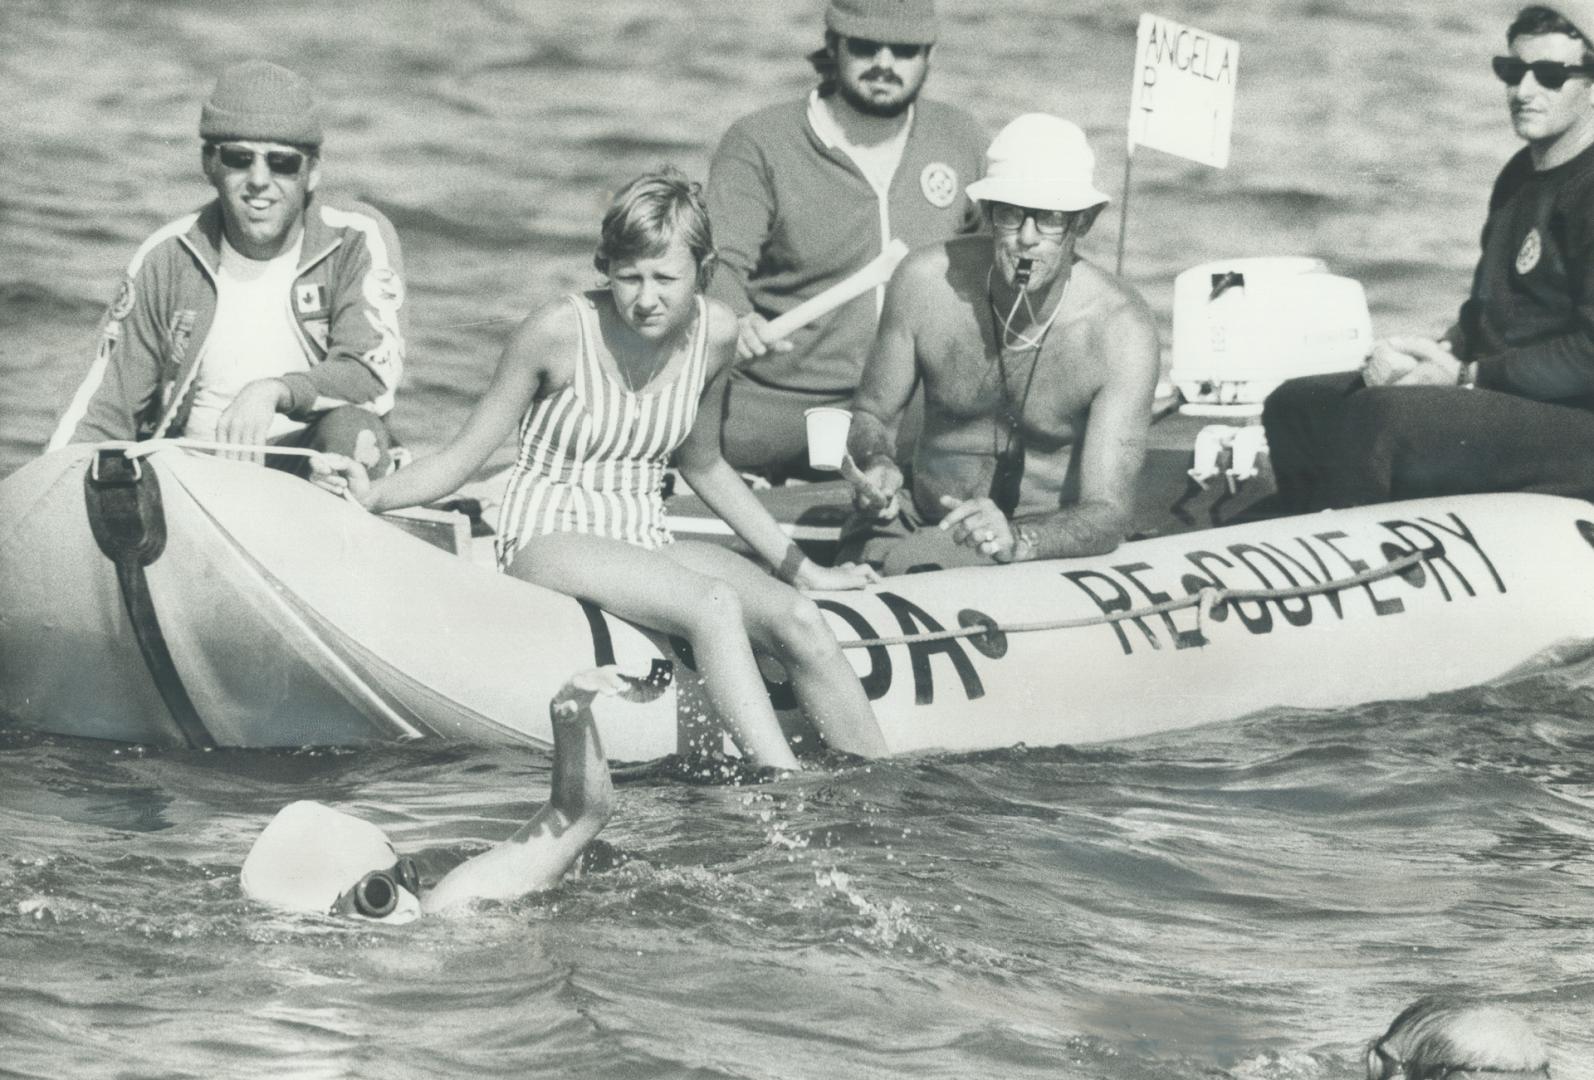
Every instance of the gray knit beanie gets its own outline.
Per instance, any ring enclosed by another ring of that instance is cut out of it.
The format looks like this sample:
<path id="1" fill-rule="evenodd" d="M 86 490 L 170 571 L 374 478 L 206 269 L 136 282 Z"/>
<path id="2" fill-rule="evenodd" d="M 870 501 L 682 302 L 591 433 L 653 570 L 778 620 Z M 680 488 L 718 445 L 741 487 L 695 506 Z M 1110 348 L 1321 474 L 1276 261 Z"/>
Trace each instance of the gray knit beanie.
<path id="1" fill-rule="evenodd" d="M 274 142 L 319 149 L 323 136 L 318 107 L 308 83 L 295 72 L 264 60 L 249 60 L 231 66 L 223 71 L 202 110 L 198 133 L 207 141 L 234 139 Z"/>
<path id="2" fill-rule="evenodd" d="M 938 30 L 934 0 L 830 0 L 825 15 L 825 27 L 844 37 L 859 38 L 888 43 L 931 45 L 936 42 Z"/>

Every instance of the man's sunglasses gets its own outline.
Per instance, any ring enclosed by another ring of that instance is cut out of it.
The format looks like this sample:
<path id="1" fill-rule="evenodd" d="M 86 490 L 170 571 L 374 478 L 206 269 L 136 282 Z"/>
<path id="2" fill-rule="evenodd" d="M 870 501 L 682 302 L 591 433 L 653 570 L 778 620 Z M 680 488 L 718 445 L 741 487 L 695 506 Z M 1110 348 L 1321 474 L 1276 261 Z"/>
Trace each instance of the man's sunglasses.
<path id="1" fill-rule="evenodd" d="M 1067 230 L 1074 212 L 1055 210 L 1039 210 L 1006 203 L 993 203 L 990 211 L 992 223 L 997 228 L 1006 231 L 1016 231 L 1021 229 L 1026 218 L 1033 218 L 1038 232 L 1047 235 L 1062 235 Z"/>
<path id="2" fill-rule="evenodd" d="M 1511 86 L 1519 85 L 1527 73 L 1531 71 L 1537 83 L 1547 90 L 1558 90 L 1574 75 L 1594 76 L 1594 67 L 1583 65 L 1569 65 L 1561 62 L 1544 60 L 1531 62 L 1508 56 L 1496 56 L 1492 60 L 1493 71 L 1500 80 Z"/>
<path id="3" fill-rule="evenodd" d="M 418 873 L 413 860 L 407 857 L 400 857 L 391 869 L 368 872 L 350 889 L 339 896 L 332 907 L 332 914 L 356 914 L 371 918 L 383 918 L 397 909 L 400 886 L 418 897 L 420 888 Z"/>
<path id="4" fill-rule="evenodd" d="M 914 44 L 882 42 L 869 39 L 848 37 L 844 39 L 844 46 L 849 55 L 857 59 L 871 59 L 883 48 L 889 49 L 895 58 L 901 60 L 910 60 L 918 57 L 926 47 L 920 44 Z"/>
<path id="5" fill-rule="evenodd" d="M 297 176 L 304 164 L 305 155 L 297 151 L 257 151 L 251 148 L 232 144 L 211 144 L 222 166 L 230 170 L 246 170 L 252 168 L 257 156 L 263 152 L 269 171 L 275 175 L 287 177 Z"/>

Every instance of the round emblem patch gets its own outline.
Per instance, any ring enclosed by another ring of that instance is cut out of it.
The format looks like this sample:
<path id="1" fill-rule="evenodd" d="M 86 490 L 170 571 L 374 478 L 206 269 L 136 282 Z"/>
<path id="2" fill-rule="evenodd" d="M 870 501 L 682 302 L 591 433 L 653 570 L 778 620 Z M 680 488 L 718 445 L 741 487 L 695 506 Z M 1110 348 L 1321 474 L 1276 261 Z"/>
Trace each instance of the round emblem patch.
<path id="1" fill-rule="evenodd" d="M 131 312 L 135 304 L 135 290 L 131 277 L 123 279 L 118 292 L 109 309 L 109 320 L 118 322 L 124 320 Z"/>
<path id="2" fill-rule="evenodd" d="M 925 166 L 920 177 L 921 190 L 929 203 L 938 208 L 946 208 L 952 205 L 959 192 L 959 183 L 956 171 L 950 166 L 941 162 L 933 162 Z"/>
<path id="3" fill-rule="evenodd" d="M 1528 233 L 1525 238 L 1516 258 L 1515 265 L 1516 272 L 1520 275 L 1525 275 L 1536 267 L 1540 259 L 1542 251 L 1542 242 L 1538 229 L 1533 227 Z"/>
<path id="4" fill-rule="evenodd" d="M 402 281 L 392 269 L 382 268 L 369 270 L 362 283 L 362 292 L 367 302 L 376 307 L 397 307 L 402 304 L 404 296 L 404 287 Z"/>

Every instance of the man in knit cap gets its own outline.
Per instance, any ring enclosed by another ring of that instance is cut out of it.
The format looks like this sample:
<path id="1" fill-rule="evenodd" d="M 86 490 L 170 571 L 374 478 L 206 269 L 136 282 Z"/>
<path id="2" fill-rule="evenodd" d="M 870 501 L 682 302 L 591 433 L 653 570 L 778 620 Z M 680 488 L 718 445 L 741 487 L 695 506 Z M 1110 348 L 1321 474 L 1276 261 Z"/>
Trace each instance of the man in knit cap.
<path id="1" fill-rule="evenodd" d="M 356 456 L 380 472 L 388 468 L 390 437 L 383 421 L 401 379 L 404 354 L 403 284 L 399 244 L 388 220 L 369 206 L 319 195 L 322 122 L 311 88 L 298 74 L 271 63 L 252 59 L 225 69 L 200 114 L 201 170 L 217 196 L 207 205 L 160 228 L 139 247 L 102 322 L 96 356 L 50 442 L 50 449 L 72 442 L 181 436 L 241 448 L 271 444 L 331 450 Z M 292 469 L 301 458 L 265 455 L 268 463 Z"/>
<path id="2" fill-rule="evenodd" d="M 1094 156 L 1078 126 L 1054 116 L 1027 113 L 1008 124 L 989 146 L 984 176 L 967 189 L 984 207 L 992 234 L 962 237 L 911 253 L 891 280 L 877 337 L 855 399 L 848 449 L 861 470 L 853 476 L 858 510 L 844 532 L 841 558 L 871 563 L 890 574 L 937 566 L 978 565 L 1104 553 L 1119 545 L 1129 526 L 1159 368 L 1158 338 L 1152 316 L 1137 292 L 1074 253 L 1109 198 L 1094 186 Z M 924 389 L 923 430 L 905 471 L 895 456 L 891 430 L 917 385 Z"/>
<path id="3" fill-rule="evenodd" d="M 1519 9 L 1506 32 L 1507 53 L 1493 59 L 1515 133 L 1527 144 L 1501 171 L 1491 196 L 1470 298 L 1460 308 L 1459 318 L 1437 340 L 1409 334 L 1378 341 L 1360 374 L 1302 378 L 1285 383 L 1268 398 L 1263 415 L 1282 511 L 1295 512 L 1433 495 L 1518 490 L 1594 498 L 1594 50 L 1594 3 L 1561 1 Z"/>
<path id="4" fill-rule="evenodd" d="M 742 317 L 738 353 L 744 362 L 731 378 L 724 407 L 723 451 L 734 467 L 778 480 L 806 470 L 805 408 L 845 403 L 856 386 L 877 321 L 883 288 L 864 294 L 780 342 L 769 339 L 767 322 L 867 265 L 895 238 L 915 249 L 979 227 L 977 215 L 963 188 L 978 175 L 985 137 L 965 111 L 919 97 L 939 30 L 933 0 L 831 0 L 825 12 L 825 46 L 811 56 L 821 82 L 805 99 L 765 108 L 737 121 L 722 139 L 711 162 L 706 194 L 721 264 L 709 290 Z"/>

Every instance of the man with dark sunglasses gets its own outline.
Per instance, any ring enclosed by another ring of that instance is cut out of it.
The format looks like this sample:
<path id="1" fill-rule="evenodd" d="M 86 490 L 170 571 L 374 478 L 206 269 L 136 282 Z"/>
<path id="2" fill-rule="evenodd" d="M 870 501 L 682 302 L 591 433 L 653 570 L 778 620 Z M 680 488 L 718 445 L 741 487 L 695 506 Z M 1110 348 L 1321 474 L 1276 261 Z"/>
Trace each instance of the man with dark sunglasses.
<path id="1" fill-rule="evenodd" d="M 211 444 L 254 448 L 262 445 L 308 447 L 353 455 L 385 472 L 392 440 L 384 423 L 402 374 L 405 345 L 401 253 L 392 227 L 375 208 L 320 194 L 322 125 L 311 89 L 298 74 L 265 61 L 246 61 L 225 69 L 200 114 L 201 167 L 216 196 L 208 205 L 160 228 L 140 246 L 101 325 L 98 352 L 50 442 L 50 449 L 73 442 L 183 436 Z M 267 463 L 291 468 L 303 458 L 267 455 Z"/>
<path id="2" fill-rule="evenodd" d="M 878 320 L 883 288 L 862 295 L 781 341 L 772 340 L 766 329 L 772 319 L 853 274 L 898 238 L 915 249 L 979 228 L 978 215 L 963 189 L 978 176 L 985 137 L 965 111 L 920 97 L 938 32 L 933 0 L 830 0 L 825 15 L 825 45 L 810 57 L 821 83 L 805 100 L 768 107 L 737 121 L 724 136 L 710 165 L 706 194 L 721 264 L 709 291 L 741 316 L 738 352 L 743 361 L 728 384 L 722 439 L 725 458 L 736 468 L 775 480 L 806 474 L 805 408 L 846 403 L 857 384 Z"/>
<path id="3" fill-rule="evenodd" d="M 257 838 L 240 871 L 240 883 L 245 896 L 285 911 L 402 923 L 433 912 L 465 912 L 481 901 L 506 902 L 555 887 L 576 864 L 583 850 L 609 821 L 614 793 L 592 708 L 598 697 L 644 700 L 658 692 L 657 684 L 621 675 L 613 666 L 577 673 L 554 697 L 548 706 L 553 737 L 553 759 L 549 798 L 521 828 L 493 847 L 453 867 L 429 891 L 422 893 L 420 874 L 412 858 L 399 856 L 385 832 L 373 823 L 313 801 L 299 801 L 282 808 Z"/>
<path id="4" fill-rule="evenodd" d="M 967 189 L 985 207 L 992 234 L 959 238 L 909 254 L 890 282 L 878 334 L 855 399 L 848 448 L 859 470 L 852 476 L 860 509 L 844 528 L 841 559 L 872 563 L 889 575 L 934 567 L 981 565 L 1104 553 L 1116 547 L 1127 533 L 1159 369 L 1158 337 L 1150 311 L 1135 291 L 1074 252 L 1108 200 L 1094 185 L 1094 156 L 1078 126 L 1046 114 L 1024 114 L 1006 126 L 989 147 L 985 175 Z M 890 433 L 917 387 L 923 390 L 924 428 L 905 470 Z"/>
<path id="5" fill-rule="evenodd" d="M 1507 30 L 1508 55 L 1493 58 L 1515 132 L 1527 144 L 1500 173 L 1492 194 L 1470 298 L 1462 305 L 1458 319 L 1437 341 L 1413 334 L 1378 341 L 1361 373 L 1292 379 L 1269 396 L 1263 413 L 1281 511 L 1298 512 L 1434 495 L 1519 490 L 1594 498 L 1594 51 L 1594 2 L 1560 0 L 1522 8 Z"/>

